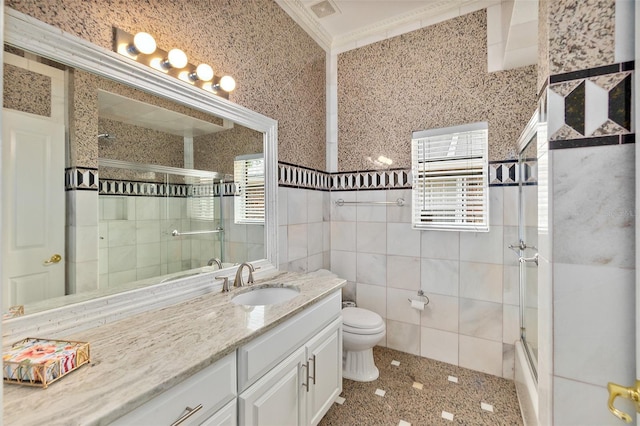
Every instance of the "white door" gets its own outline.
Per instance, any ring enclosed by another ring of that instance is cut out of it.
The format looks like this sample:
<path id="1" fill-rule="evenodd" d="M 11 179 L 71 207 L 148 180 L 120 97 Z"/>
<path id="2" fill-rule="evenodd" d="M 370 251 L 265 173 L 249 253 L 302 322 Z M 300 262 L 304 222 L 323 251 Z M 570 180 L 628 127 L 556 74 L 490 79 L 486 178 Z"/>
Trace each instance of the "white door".
<path id="1" fill-rule="evenodd" d="M 65 294 L 65 241 L 64 237 L 65 227 L 64 154 L 64 126 L 30 114 L 4 109 L 2 117 L 3 128 L 2 159 L 2 192 L 3 196 L 2 213 L 2 227 L 3 231 L 2 248 L 3 265 L 2 288 L 3 311 L 13 305 L 30 303 Z"/>

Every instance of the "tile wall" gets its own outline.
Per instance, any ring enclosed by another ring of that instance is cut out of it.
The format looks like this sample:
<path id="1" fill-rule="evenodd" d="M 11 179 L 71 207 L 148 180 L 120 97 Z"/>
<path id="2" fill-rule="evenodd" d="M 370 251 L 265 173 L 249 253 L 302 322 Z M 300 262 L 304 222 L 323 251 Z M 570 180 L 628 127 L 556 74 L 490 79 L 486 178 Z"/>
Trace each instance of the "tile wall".
<path id="1" fill-rule="evenodd" d="M 182 232 L 216 227 L 212 222 L 201 223 L 190 218 L 188 206 L 190 199 L 182 197 L 108 196 L 101 196 L 99 202 L 99 246 L 100 288 L 118 287 L 123 284 L 147 278 L 205 266 L 210 258 L 221 257 L 221 249 L 218 235 L 173 237 L 170 232 L 175 229 Z"/>
<path id="2" fill-rule="evenodd" d="M 348 281 L 342 295 L 345 300 L 356 300 L 358 306 L 377 312 L 387 321 L 387 335 L 381 345 L 406 352 L 507 378 L 513 378 L 513 344 L 519 337 L 519 323 L 518 256 L 506 246 L 518 243 L 518 188 L 509 176 L 517 174 L 515 162 L 493 163 L 489 168 L 492 181 L 502 183 L 490 187 L 490 233 L 431 231 L 411 230 L 411 191 L 407 181 L 388 179 L 389 175 L 408 176 L 408 171 L 329 174 L 326 182 L 330 190 L 315 190 L 292 187 L 290 174 L 281 173 L 279 193 L 280 268 L 297 271 L 312 271 L 319 268 L 328 268 Z M 408 298 L 415 298 L 421 288 L 431 301 L 424 311 L 411 310 Z M 534 218 L 537 211 L 537 185 L 524 186 L 525 195 L 530 200 L 528 214 Z M 394 203 L 399 199 L 404 199 L 404 206 L 368 204 L 388 201 Z M 302 179 L 315 172 L 304 171 L 295 177 Z M 285 174 L 289 180 L 284 186 L 282 178 Z M 281 164 L 281 170 L 293 167 Z M 393 188 L 393 182 L 404 188 Z"/>
<path id="3" fill-rule="evenodd" d="M 125 184 L 119 181 L 102 181 L 97 214 L 99 218 L 99 288 L 115 287 L 134 281 L 206 266 L 210 259 L 217 258 L 228 263 L 239 263 L 252 259 L 264 258 L 264 226 L 252 224 L 234 224 L 234 200 L 232 196 L 214 196 L 214 221 L 194 217 L 197 210 L 193 205 L 199 197 L 150 195 L 150 187 L 158 187 L 164 189 L 164 185 L 132 183 L 132 187 L 137 186 L 138 195 L 128 195 L 111 188 Z M 182 236 L 172 236 L 172 230 L 183 232 L 213 230 L 220 226 L 225 233 Z M 174 192 L 191 191 L 186 185 L 169 185 L 167 190 Z M 220 214 L 222 208 L 222 221 Z"/>

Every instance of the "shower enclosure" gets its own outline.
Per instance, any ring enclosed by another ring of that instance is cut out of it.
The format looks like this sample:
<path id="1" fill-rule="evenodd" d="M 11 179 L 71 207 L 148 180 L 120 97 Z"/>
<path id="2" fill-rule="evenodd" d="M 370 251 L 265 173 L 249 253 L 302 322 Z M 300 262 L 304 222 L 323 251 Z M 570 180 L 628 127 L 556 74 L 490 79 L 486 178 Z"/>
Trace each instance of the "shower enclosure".
<path id="1" fill-rule="evenodd" d="M 99 206 L 99 263 L 100 269 L 99 284 L 101 288 L 110 288 L 137 281 L 154 279 L 207 266 L 214 259 L 225 261 L 224 239 L 224 202 L 225 188 L 233 186 L 232 179 L 215 172 L 134 163 L 125 161 L 100 159 Z"/>
<path id="2" fill-rule="evenodd" d="M 520 324 L 520 338 L 516 345 L 515 375 L 516 387 L 524 420 L 537 418 L 538 394 L 537 389 L 538 355 L 538 214 L 537 157 L 537 142 L 538 114 L 536 113 L 531 119 L 522 134 L 518 143 L 518 242 L 509 246 L 517 255 L 518 263 L 519 304 Z"/>

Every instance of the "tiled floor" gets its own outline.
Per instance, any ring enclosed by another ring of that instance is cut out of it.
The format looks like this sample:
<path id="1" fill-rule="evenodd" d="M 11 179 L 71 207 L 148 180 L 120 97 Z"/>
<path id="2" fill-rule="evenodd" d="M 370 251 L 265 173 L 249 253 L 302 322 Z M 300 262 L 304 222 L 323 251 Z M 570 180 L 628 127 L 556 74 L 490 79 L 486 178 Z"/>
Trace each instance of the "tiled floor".
<path id="1" fill-rule="evenodd" d="M 523 425 L 513 382 L 505 379 L 382 347 L 375 347 L 374 352 L 375 361 L 381 376 L 375 381 L 366 383 L 344 380 L 342 398 L 335 403 L 321 422 L 319 426 L 382 425 L 397 426 L 420 425 Z"/>

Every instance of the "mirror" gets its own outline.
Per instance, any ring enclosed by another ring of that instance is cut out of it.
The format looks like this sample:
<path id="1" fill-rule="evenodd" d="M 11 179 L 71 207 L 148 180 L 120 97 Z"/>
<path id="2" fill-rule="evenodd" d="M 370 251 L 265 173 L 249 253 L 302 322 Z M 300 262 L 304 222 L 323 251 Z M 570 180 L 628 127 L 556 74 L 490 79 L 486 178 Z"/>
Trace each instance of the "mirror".
<path id="1" fill-rule="evenodd" d="M 17 108 L 21 115 L 36 119 L 35 124 L 21 123 L 28 128 L 40 127 L 38 113 L 50 121 L 62 121 L 67 145 L 52 150 L 51 157 L 62 157 L 62 165 L 53 166 L 48 155 L 42 155 L 42 170 L 52 169 L 60 177 L 66 164 L 66 194 L 61 186 L 49 190 L 63 203 L 63 225 L 53 226 L 64 241 L 53 251 L 60 252 L 62 261 L 50 262 L 48 251 L 37 254 L 39 268 L 48 271 L 64 266 L 63 278 L 44 278 L 59 284 L 44 290 L 33 277 L 42 275 L 35 266 L 23 268 L 12 277 L 3 276 L 3 288 L 10 293 L 3 298 L 3 312 L 12 304 L 25 304 L 25 314 L 36 312 L 148 285 L 168 283 L 172 280 L 215 271 L 241 262 L 265 259 L 272 265 L 277 265 L 276 163 L 276 121 L 151 70 L 143 69 L 112 53 L 78 39 L 62 38 L 41 23 L 19 22 L 7 26 L 5 54 L 5 92 L 3 122 L 16 122 L 4 115 L 18 103 L 37 105 L 36 109 Z M 262 221 L 249 223 L 237 213 L 242 205 L 240 177 L 234 177 L 234 169 L 247 162 L 247 158 L 261 158 L 263 170 Z M 33 215 L 22 215 L 20 219 L 14 218 L 20 229 L 35 229 L 27 237 L 36 238 L 38 227 L 29 222 Z M 33 211 L 34 199 L 47 198 L 43 194 L 24 203 L 23 211 Z M 3 186 L 3 205 L 22 199 L 8 200 L 9 191 Z M 42 78 L 44 67 L 53 69 L 54 77 Z M 3 250 L 15 239 L 4 233 Z M 69 92 L 60 94 L 60 81 L 68 83 Z M 6 18 L 11 21 L 22 14 L 9 10 Z M 3 153 L 13 144 L 3 143 Z M 16 171 L 15 180 L 25 176 Z M 33 31 L 48 34 L 41 38 Z M 25 163 L 33 170 L 33 161 Z"/>
<path id="2" fill-rule="evenodd" d="M 114 288 L 143 280 L 153 284 L 158 277 L 164 282 L 206 271 L 212 271 L 264 258 L 264 223 L 245 223 L 236 210 L 242 186 L 233 180 L 246 155 L 262 159 L 263 137 L 261 133 L 229 122 L 180 112 L 158 106 L 157 99 L 154 105 L 98 89 L 99 233 L 99 288 Z M 264 199 L 264 184 L 256 188 L 254 195 Z"/>

